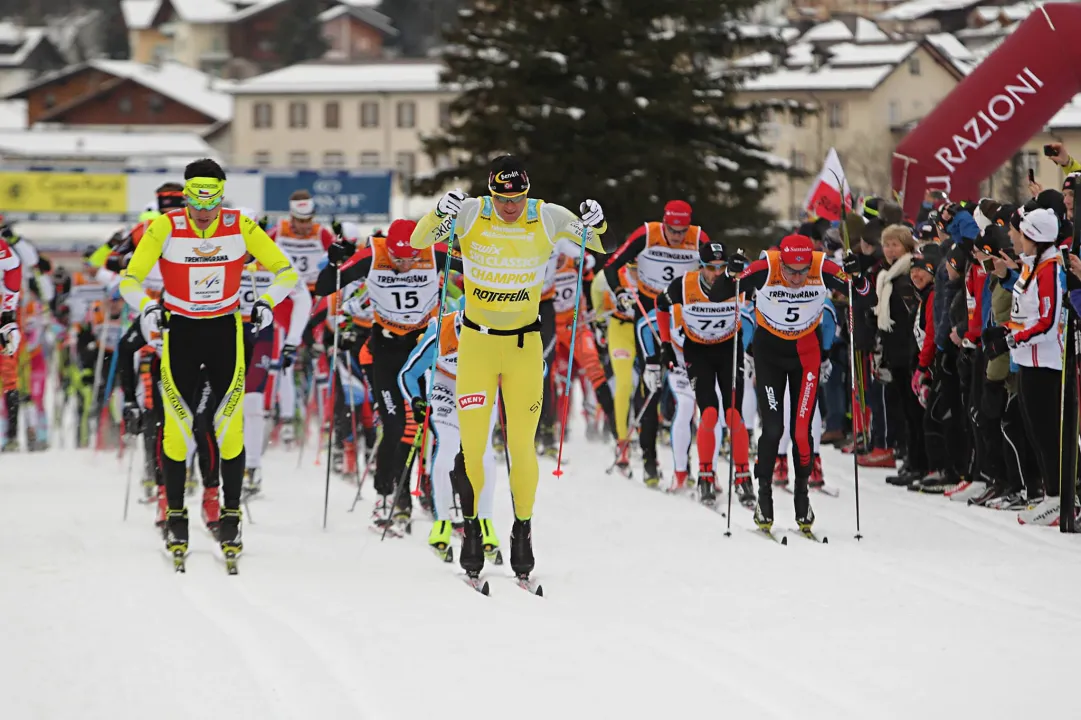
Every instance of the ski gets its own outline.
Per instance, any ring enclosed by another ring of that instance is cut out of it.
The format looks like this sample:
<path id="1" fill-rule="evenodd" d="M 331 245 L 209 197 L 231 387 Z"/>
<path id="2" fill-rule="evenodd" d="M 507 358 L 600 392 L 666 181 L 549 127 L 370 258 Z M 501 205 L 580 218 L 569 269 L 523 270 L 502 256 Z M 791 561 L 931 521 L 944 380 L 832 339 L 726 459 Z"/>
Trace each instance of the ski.
<path id="1" fill-rule="evenodd" d="M 238 574 L 238 555 L 236 551 L 232 549 L 227 550 L 223 550 L 223 557 L 226 569 L 228 575 L 233 576 Z"/>
<path id="2" fill-rule="evenodd" d="M 405 536 L 400 532 L 395 525 L 391 525 L 385 528 L 380 525 L 372 524 L 368 526 L 370 531 L 377 535 L 382 536 L 385 529 L 387 536 L 401 539 Z"/>
<path id="3" fill-rule="evenodd" d="M 529 593 L 538 597 L 543 597 L 543 587 L 527 576 L 519 575 L 514 578 L 515 584 L 520 588 L 529 592 Z"/>
<path id="4" fill-rule="evenodd" d="M 454 562 L 454 553 L 453 546 L 447 545 L 446 547 L 441 548 L 434 546 L 430 546 L 437 558 L 439 558 L 442 562 L 450 564 Z"/>
<path id="5" fill-rule="evenodd" d="M 835 488 L 823 486 L 818 487 L 811 487 L 810 489 L 833 498 L 839 497 L 839 490 Z"/>
<path id="6" fill-rule="evenodd" d="M 787 542 L 773 534 L 772 529 L 760 528 L 754 528 L 754 529 L 749 530 L 757 535 L 767 538 L 779 544 L 786 545 Z"/>
<path id="7" fill-rule="evenodd" d="M 485 556 L 487 561 L 501 567 L 505 562 L 500 549 L 497 548 L 490 552 L 485 549 Z"/>
<path id="8" fill-rule="evenodd" d="M 490 596 L 490 587 L 488 582 L 479 577 L 472 577 L 468 575 L 460 576 L 465 583 L 474 590 L 484 596 Z"/>
<path id="9" fill-rule="evenodd" d="M 820 544 L 828 544 L 828 537 L 823 536 L 820 538 L 811 530 L 796 529 L 791 531 L 793 533 Z"/>

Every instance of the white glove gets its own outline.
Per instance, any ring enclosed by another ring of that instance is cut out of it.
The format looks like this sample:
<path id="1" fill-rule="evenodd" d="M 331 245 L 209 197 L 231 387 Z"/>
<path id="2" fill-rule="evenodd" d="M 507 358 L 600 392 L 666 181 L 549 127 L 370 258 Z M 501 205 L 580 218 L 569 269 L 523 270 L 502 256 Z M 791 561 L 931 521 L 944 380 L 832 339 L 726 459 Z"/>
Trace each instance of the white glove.
<path id="1" fill-rule="evenodd" d="M 656 392 L 660 385 L 661 381 L 661 368 L 659 364 L 646 364 L 643 375 L 643 382 L 647 390 L 651 393 Z"/>
<path id="2" fill-rule="evenodd" d="M 251 322 L 255 332 L 258 333 L 273 323 L 274 317 L 273 310 L 268 302 L 262 299 L 258 299 L 253 305 L 251 313 Z"/>
<path id="3" fill-rule="evenodd" d="M 588 199 L 581 203 L 580 208 L 581 219 L 584 224 L 594 228 L 600 228 L 604 223 L 605 219 L 603 211 L 600 205 L 596 200 Z"/>
<path id="4" fill-rule="evenodd" d="M 140 317 L 140 326 L 144 338 L 148 343 L 161 338 L 163 328 L 165 319 L 162 307 L 157 302 L 151 302 L 145 306 Z"/>
<path id="5" fill-rule="evenodd" d="M 467 198 L 467 194 L 461 189 L 454 189 L 444 194 L 437 203 L 437 213 L 443 216 L 456 216 L 459 212 L 465 199 Z"/>
<path id="6" fill-rule="evenodd" d="M 17 325 L 12 321 L 0 327 L 0 354 L 11 357 L 15 355 L 21 343 L 21 334 Z"/>
<path id="7" fill-rule="evenodd" d="M 828 382 L 832 372 L 832 362 L 828 359 L 826 359 L 821 362 L 820 368 L 819 383 L 822 384 Z"/>

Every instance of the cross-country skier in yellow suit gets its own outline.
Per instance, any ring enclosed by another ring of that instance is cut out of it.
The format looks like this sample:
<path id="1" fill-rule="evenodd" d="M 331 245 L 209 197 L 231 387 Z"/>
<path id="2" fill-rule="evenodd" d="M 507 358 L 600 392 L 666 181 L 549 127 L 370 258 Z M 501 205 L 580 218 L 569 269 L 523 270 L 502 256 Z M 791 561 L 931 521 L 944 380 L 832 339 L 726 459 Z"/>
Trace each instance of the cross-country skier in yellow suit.
<path id="1" fill-rule="evenodd" d="M 604 253 L 600 238 L 606 228 L 603 212 L 598 202 L 589 199 L 580 204 L 581 218 L 562 206 L 528 198 L 529 180 L 522 162 L 513 156 L 502 156 L 493 161 L 487 185 L 491 195 L 468 199 L 462 190 L 449 191 L 419 223 L 410 240 L 413 247 L 425 248 L 439 241 L 448 241 L 452 222 L 461 247 L 465 286 L 465 308 L 459 347 L 457 398 L 462 447 L 469 483 L 459 490 L 465 520 L 465 536 L 460 555 L 461 567 L 472 577 L 479 575 L 484 563 L 481 530 L 476 515 L 476 499 L 484 486 L 483 458 L 488 441 L 489 423 L 498 388 L 502 388 L 506 420 L 507 448 L 511 462 L 510 481 L 516 515 L 511 534 L 511 566 L 518 578 L 527 578 L 534 567 L 530 525 L 539 473 L 535 444 L 543 386 L 543 350 L 540 338 L 539 305 L 546 266 L 555 242 L 563 236 L 580 243 L 584 232 L 588 248 Z"/>

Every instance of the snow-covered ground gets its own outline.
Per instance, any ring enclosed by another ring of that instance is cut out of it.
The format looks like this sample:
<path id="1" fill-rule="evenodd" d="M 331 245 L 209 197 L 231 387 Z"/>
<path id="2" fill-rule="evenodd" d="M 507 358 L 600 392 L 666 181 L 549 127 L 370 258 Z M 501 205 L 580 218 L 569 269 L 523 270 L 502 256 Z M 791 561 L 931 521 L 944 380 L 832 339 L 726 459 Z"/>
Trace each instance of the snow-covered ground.
<path id="1" fill-rule="evenodd" d="M 534 598 L 513 586 L 508 569 L 488 567 L 493 597 L 483 598 L 454 577 L 459 568 L 441 563 L 426 549 L 427 523 L 418 521 L 412 537 L 382 543 L 367 527 L 371 488 L 355 514 L 347 513 L 355 488 L 332 478 L 328 531 L 322 531 L 323 467 L 276 449 L 267 454 L 265 496 L 252 502 L 239 577 L 227 577 L 208 535 L 194 527 L 187 575 L 175 575 L 153 527 L 151 507 L 134 503 L 122 522 L 126 464 L 113 454 L 65 450 L 0 456 L 0 717 L 13 719 L 336 718 L 446 720 L 461 718 L 697 718 L 836 720 L 1077 716 L 1065 689 L 1075 685 L 1081 626 L 1081 539 L 1046 529 L 1019 526 L 1011 515 L 963 507 L 885 486 L 883 470 L 861 472 L 863 541 L 855 541 L 851 460 L 828 449 L 825 462 L 828 481 L 841 489 L 840 497 L 812 496 L 825 547 L 793 536 L 785 548 L 753 533 L 750 513 L 735 504 L 730 539 L 721 514 L 604 472 L 610 452 L 580 439 L 569 441 L 567 475 L 552 478 L 553 463 L 544 460 L 534 527 L 537 573 L 547 596 Z M 499 477 L 498 527 L 506 543 L 511 519 L 505 477 Z M 777 491 L 777 529 L 794 528 L 790 496 Z"/>

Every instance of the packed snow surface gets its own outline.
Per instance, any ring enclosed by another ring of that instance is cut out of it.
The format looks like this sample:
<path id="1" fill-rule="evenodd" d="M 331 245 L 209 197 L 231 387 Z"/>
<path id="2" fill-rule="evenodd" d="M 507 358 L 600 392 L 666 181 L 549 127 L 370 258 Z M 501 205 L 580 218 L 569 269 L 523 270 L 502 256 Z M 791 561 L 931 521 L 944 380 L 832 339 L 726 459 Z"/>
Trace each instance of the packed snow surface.
<path id="1" fill-rule="evenodd" d="M 1053 689 L 1073 687 L 1081 632 L 1079 539 L 1047 529 L 1018 526 L 1012 514 L 973 509 L 885 486 L 885 470 L 861 471 L 863 541 L 854 540 L 852 461 L 830 449 L 824 457 L 827 481 L 841 490 L 838 499 L 812 494 L 824 547 L 791 534 L 787 548 L 754 534 L 750 512 L 734 504 L 731 538 L 724 537 L 725 517 L 684 497 L 667 495 L 606 472 L 610 449 L 570 438 L 564 477 L 553 478 L 554 462 L 543 459 L 533 538 L 543 599 L 515 588 L 508 567 L 486 567 L 493 597 L 474 593 L 425 547 L 429 524 L 417 519 L 412 537 L 383 542 L 366 527 L 374 493 L 369 482 L 356 513 L 347 513 L 355 487 L 331 478 L 329 528 L 322 531 L 324 471 L 309 449 L 298 471 L 296 453 L 272 449 L 265 459 L 264 496 L 251 501 L 239 576 L 228 577 L 191 497 L 192 549 L 186 575 L 174 574 L 135 479 L 128 520 L 121 519 L 128 458 L 90 450 L 0 455 L 0 642 L 4 692 L 0 693 L 0 717 L 17 719 L 96 718 L 410 719 L 498 717 L 532 718 L 763 718 L 817 720 L 1047 717 L 1075 700 Z M 508 553 L 511 514 L 505 476 L 498 478 L 497 526 Z M 775 491 L 778 535 L 795 527 L 790 494 Z M 1008 684 L 986 689 L 979 679 L 1009 677 Z"/>

